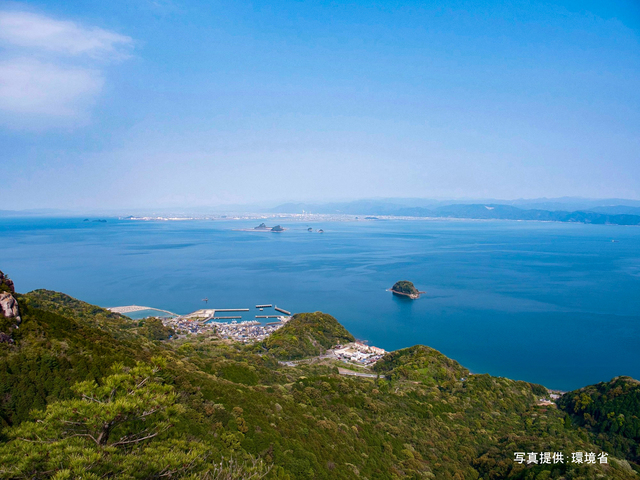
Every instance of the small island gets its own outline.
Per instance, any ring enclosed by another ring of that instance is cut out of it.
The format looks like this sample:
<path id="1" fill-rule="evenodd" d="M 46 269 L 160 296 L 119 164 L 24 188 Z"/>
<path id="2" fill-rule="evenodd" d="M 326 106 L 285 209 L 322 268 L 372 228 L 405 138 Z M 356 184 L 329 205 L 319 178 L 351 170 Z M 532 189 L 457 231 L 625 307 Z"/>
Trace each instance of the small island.
<path id="1" fill-rule="evenodd" d="M 255 227 L 247 229 L 238 229 L 239 231 L 260 232 L 283 232 L 287 229 L 283 228 L 280 224 L 272 227 L 265 224 L 267 223 L 261 223 L 261 224 Z"/>
<path id="2" fill-rule="evenodd" d="M 396 295 L 403 296 L 407 297 L 411 299 L 417 299 L 421 293 L 426 293 L 417 290 L 412 282 L 404 280 L 395 283 L 391 289 L 391 292 Z"/>

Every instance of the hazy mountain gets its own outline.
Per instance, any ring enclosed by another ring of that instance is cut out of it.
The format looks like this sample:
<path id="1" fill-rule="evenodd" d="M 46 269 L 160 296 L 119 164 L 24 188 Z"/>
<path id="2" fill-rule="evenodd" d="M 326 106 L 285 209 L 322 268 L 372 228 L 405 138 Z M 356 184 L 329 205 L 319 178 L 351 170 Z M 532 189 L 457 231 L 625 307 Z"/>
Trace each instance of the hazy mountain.
<path id="1" fill-rule="evenodd" d="M 407 201 L 363 200 L 351 202 L 318 204 L 290 203 L 281 205 L 271 210 L 275 213 L 300 213 L 401 216 L 416 217 L 487 219 L 530 220 L 605 224 L 640 225 L 640 208 L 631 204 L 640 202 L 628 201 L 629 205 L 620 204 L 593 206 L 596 200 L 584 200 L 579 204 L 586 208 L 580 210 L 560 209 L 555 207 L 578 205 L 577 199 L 541 199 L 539 202 L 535 200 L 523 201 L 515 201 L 511 203 L 522 202 L 517 205 L 497 202 L 477 203 L 455 203 L 422 201 L 420 206 Z M 610 202 L 621 202 L 617 198 Z M 536 206 L 536 208 L 525 208 L 528 206 Z M 541 208 L 544 204 L 548 208 Z"/>

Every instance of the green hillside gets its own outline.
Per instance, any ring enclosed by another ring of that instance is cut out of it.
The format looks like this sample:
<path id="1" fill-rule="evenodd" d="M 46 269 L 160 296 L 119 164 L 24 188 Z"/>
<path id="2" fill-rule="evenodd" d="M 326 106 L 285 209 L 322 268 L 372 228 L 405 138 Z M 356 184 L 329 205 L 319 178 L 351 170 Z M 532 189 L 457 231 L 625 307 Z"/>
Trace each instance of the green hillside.
<path id="1" fill-rule="evenodd" d="M 451 385 L 468 375 L 469 371 L 453 360 L 445 356 L 432 348 L 420 345 L 388 353 L 374 366 L 375 371 L 382 373 L 391 378 L 418 381 L 431 385 Z"/>
<path id="2" fill-rule="evenodd" d="M 334 344 L 354 339 L 332 316 L 317 312 L 297 315 L 261 346 L 245 346 L 224 341 L 210 334 L 175 340 L 157 340 L 147 334 L 148 326 L 57 293 L 42 290 L 18 296 L 23 323 L 12 333 L 14 343 L 0 343 L 0 478 L 225 478 L 314 479 L 497 479 L 501 478 L 638 479 L 628 462 L 611 458 L 609 465 L 521 465 L 513 461 L 513 452 L 575 451 L 600 452 L 595 435 L 566 419 L 566 413 L 553 407 L 537 405 L 541 386 L 487 375 L 470 375 L 456 362 L 428 347 L 418 346 L 389 354 L 375 367 L 387 380 L 338 375 L 339 362 L 324 359 L 293 367 L 280 364 L 277 359 L 315 356 Z"/>
<path id="3" fill-rule="evenodd" d="M 263 342 L 262 347 L 274 357 L 285 360 L 291 360 L 320 355 L 336 344 L 348 343 L 356 340 L 333 316 L 319 312 L 313 313 L 301 313 L 294 315 L 288 323 L 271 335 Z"/>
<path id="4" fill-rule="evenodd" d="M 608 382 L 604 382 L 589 386 L 566 394 L 558 402 L 559 406 L 570 414 L 573 421 L 578 425 L 593 433 L 595 437 L 595 442 L 608 452 L 612 452 L 633 462 L 640 463 L 640 382 L 629 377 L 618 377 Z"/>

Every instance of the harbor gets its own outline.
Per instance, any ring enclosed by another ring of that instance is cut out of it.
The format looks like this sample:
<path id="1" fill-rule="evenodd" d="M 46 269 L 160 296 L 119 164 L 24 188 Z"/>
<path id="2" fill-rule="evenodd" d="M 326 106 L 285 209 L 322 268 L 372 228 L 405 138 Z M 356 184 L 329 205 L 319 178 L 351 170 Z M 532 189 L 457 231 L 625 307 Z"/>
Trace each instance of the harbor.
<path id="1" fill-rule="evenodd" d="M 199 334 L 207 332 L 213 332 L 221 338 L 244 343 L 251 343 L 263 340 L 290 320 L 292 313 L 273 304 L 258 304 L 254 307 L 262 311 L 272 309 L 280 313 L 274 314 L 254 315 L 252 319 L 243 319 L 242 313 L 250 312 L 251 308 L 209 308 L 199 309 L 187 314 L 182 315 L 157 308 L 134 305 L 107 308 L 111 312 L 123 314 L 150 312 L 147 316 L 161 318 L 164 325 L 173 328 L 177 335 Z M 165 313 L 170 316 L 154 315 L 155 312 Z M 264 324 L 260 320 L 269 320 L 278 319 Z"/>

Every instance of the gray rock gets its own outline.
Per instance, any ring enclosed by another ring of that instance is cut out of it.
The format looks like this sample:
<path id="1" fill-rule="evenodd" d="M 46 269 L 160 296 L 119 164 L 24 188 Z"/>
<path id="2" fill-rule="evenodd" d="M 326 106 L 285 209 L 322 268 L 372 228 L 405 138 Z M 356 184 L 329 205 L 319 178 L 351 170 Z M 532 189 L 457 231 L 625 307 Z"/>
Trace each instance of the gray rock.
<path id="1" fill-rule="evenodd" d="M 14 318 L 16 321 L 16 325 L 21 324 L 21 316 L 20 318 L 18 303 L 15 299 L 10 293 L 6 292 L 0 292 L 0 313 L 6 318 Z"/>

